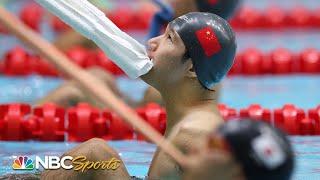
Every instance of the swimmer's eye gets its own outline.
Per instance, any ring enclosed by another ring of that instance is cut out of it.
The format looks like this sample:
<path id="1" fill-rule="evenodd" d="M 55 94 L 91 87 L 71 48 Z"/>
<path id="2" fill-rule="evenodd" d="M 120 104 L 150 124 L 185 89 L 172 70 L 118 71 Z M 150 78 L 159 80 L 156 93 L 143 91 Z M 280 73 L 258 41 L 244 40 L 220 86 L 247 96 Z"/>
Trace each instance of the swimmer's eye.
<path id="1" fill-rule="evenodd" d="M 172 43 L 172 38 L 170 34 L 169 33 L 168 38 Z"/>

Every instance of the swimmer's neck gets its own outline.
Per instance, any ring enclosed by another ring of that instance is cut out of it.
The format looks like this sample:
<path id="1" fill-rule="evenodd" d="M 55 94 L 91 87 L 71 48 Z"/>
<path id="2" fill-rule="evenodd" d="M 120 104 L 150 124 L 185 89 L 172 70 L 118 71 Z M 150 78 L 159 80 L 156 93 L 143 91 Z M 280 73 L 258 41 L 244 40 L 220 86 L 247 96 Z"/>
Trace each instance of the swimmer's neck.
<path id="1" fill-rule="evenodd" d="M 217 95 L 216 91 L 209 91 L 202 88 L 197 88 L 175 87 L 175 88 L 161 92 L 166 109 L 167 113 L 167 117 L 166 136 L 170 133 L 172 128 L 178 123 L 188 114 L 193 111 L 203 111 L 215 113 L 218 113 L 217 102 Z"/>

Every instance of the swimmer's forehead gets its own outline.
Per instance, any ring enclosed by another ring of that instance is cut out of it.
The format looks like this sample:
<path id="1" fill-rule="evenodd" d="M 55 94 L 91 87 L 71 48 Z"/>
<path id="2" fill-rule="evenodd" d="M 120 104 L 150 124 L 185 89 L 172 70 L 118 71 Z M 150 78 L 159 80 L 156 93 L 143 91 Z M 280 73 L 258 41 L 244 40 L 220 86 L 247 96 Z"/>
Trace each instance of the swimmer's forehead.
<path id="1" fill-rule="evenodd" d="M 183 42 L 180 36 L 176 31 L 177 30 L 174 30 L 172 26 L 169 24 L 168 24 L 166 28 L 166 31 L 165 32 L 171 35 L 171 37 L 174 41 L 178 41 L 183 43 Z"/>
<path id="2" fill-rule="evenodd" d="M 172 35 L 174 35 L 178 33 L 168 24 L 166 28 L 166 32 L 168 33 L 172 33 Z"/>

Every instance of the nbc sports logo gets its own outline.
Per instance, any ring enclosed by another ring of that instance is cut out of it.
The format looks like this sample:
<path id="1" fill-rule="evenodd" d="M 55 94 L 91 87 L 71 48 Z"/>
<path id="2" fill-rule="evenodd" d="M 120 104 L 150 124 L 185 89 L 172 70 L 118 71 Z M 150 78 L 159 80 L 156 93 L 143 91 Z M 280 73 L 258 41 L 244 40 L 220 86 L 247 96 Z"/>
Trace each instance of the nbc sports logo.
<path id="1" fill-rule="evenodd" d="M 60 159 L 60 157 L 56 156 L 46 156 L 42 159 L 38 156 L 36 156 L 34 160 L 27 156 L 12 156 L 15 158 L 13 162 L 12 167 L 15 170 L 32 170 L 37 169 L 37 170 L 41 169 L 41 166 L 44 169 L 58 169 L 61 167 L 65 169 L 71 169 L 74 167 L 71 165 L 65 165 L 65 161 L 68 160 L 72 161 L 70 160 L 74 159 L 70 156 L 66 156 Z"/>
<path id="2" fill-rule="evenodd" d="M 73 169 L 76 171 L 81 171 L 83 172 L 90 169 L 104 169 L 113 170 L 117 169 L 120 165 L 120 160 L 119 160 L 115 158 L 111 158 L 110 160 L 97 161 L 98 162 L 92 161 L 88 161 L 86 157 L 84 156 L 78 156 L 74 158 L 70 156 L 65 156 L 61 158 L 58 156 L 46 156 L 43 158 L 36 156 L 34 160 L 27 156 L 13 156 L 14 160 L 13 161 L 12 168 L 15 170 L 33 170 L 46 169 L 44 170 L 50 169 L 52 170 L 62 168 L 68 170 Z M 68 161 L 70 162 L 72 163 L 68 163 Z"/>
<path id="3" fill-rule="evenodd" d="M 12 165 L 12 168 L 16 170 L 32 170 L 34 169 L 34 165 L 33 160 L 26 156 L 17 156 Z"/>

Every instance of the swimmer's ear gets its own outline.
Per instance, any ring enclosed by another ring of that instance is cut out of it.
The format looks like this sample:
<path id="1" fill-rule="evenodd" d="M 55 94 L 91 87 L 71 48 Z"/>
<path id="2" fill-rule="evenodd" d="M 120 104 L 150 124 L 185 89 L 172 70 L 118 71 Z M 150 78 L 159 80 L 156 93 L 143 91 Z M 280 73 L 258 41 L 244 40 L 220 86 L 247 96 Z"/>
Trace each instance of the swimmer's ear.
<path id="1" fill-rule="evenodd" d="M 192 62 L 191 59 L 189 59 L 191 60 L 187 62 L 191 62 L 188 66 L 187 75 L 187 77 L 193 78 L 197 78 L 197 76 Z"/>

